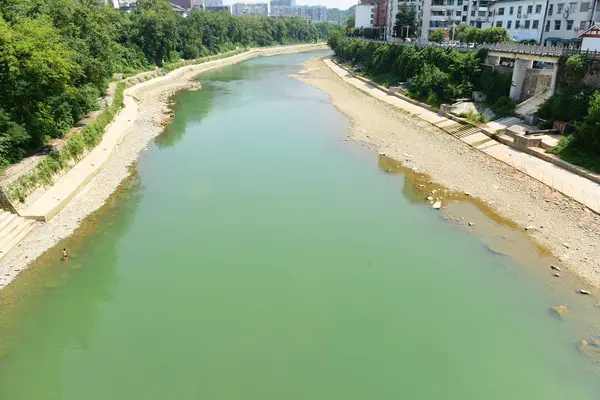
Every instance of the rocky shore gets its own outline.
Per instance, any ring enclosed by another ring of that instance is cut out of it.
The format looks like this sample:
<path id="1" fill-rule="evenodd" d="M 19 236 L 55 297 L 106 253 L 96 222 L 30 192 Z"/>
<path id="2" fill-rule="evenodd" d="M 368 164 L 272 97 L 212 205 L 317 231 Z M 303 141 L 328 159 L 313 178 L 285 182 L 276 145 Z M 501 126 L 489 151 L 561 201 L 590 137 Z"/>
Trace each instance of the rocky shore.
<path id="1" fill-rule="evenodd" d="M 331 103 L 352 120 L 349 137 L 393 158 L 414 171 L 427 174 L 437 183 L 458 193 L 464 193 L 471 197 L 479 199 L 501 216 L 515 223 L 536 241 L 549 249 L 570 270 L 591 285 L 600 289 L 600 217 L 585 207 L 542 183 L 452 137 L 441 130 L 358 90 L 345 82 L 318 58 L 307 62 L 304 69 L 296 78 L 320 89 L 329 95 Z M 426 197 L 431 196 L 431 204 L 445 208 L 445 199 L 437 194 L 425 193 L 426 188 L 416 188 Z M 593 289 L 592 296 L 597 295 Z"/>
<path id="2" fill-rule="evenodd" d="M 173 71 L 164 76 L 140 83 L 125 90 L 125 96 L 132 96 L 139 106 L 133 130 L 127 134 L 105 166 L 81 192 L 60 212 L 50 221 L 39 226 L 5 257 L 0 265 L 0 288 L 9 284 L 30 263 L 61 240 L 71 235 L 85 217 L 101 207 L 108 198 L 118 187 L 121 182 L 130 175 L 129 167 L 136 161 L 139 155 L 148 145 L 150 141 L 162 132 L 172 114 L 169 108 L 169 98 L 177 91 L 188 89 L 199 89 L 199 83 L 192 80 L 197 74 L 210 70 L 242 62 L 254 57 L 269 56 L 327 49 L 325 44 L 308 44 L 256 49 L 234 56 L 201 64 L 187 66 Z M 118 123 L 121 112 L 112 123 Z"/>

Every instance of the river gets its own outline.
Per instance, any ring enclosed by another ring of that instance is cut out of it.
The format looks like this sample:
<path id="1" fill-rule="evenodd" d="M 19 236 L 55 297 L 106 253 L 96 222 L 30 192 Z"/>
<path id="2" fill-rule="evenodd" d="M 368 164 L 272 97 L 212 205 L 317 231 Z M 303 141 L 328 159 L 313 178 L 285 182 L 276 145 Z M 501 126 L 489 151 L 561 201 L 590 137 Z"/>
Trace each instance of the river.
<path id="1" fill-rule="evenodd" d="M 593 399 L 600 389 L 586 359 L 577 353 L 567 324 L 549 315 L 546 309 L 561 300 L 537 276 L 520 272 L 524 268 L 511 258 L 494 253 L 475 236 L 441 218 L 441 213 L 405 194 L 412 191 L 400 174 L 390 174 L 378 167 L 378 155 L 344 139 L 349 120 L 329 103 L 325 94 L 290 77 L 313 53 L 257 59 L 201 75 L 203 90 L 178 94 L 174 121 L 141 157 L 130 178 L 102 209 L 86 220 L 76 234 L 39 259 L 0 295 L 0 400 L 223 399 L 344 399 Z M 59 261 L 63 245 L 70 249 L 69 262 Z"/>

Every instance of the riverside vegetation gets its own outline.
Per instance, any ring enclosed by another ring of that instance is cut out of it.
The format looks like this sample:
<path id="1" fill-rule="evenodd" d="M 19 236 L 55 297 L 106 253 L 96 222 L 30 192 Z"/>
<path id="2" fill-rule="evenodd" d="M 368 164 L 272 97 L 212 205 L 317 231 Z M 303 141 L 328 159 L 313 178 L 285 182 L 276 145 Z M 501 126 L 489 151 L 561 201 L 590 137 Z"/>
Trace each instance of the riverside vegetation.
<path id="1" fill-rule="evenodd" d="M 565 60 L 562 66 L 562 73 L 559 78 L 557 93 L 543 104 L 538 111 L 538 116 L 548 121 L 549 127 L 557 120 L 571 122 L 570 133 L 561 139 L 558 145 L 550 151 L 565 160 L 584 167 L 596 172 L 600 172 L 600 91 L 590 87 L 586 87 L 584 83 L 584 77 L 588 61 L 584 55 L 575 55 Z"/>
<path id="2" fill-rule="evenodd" d="M 115 73 L 133 74 L 159 66 L 168 70 L 174 68 L 184 59 L 192 60 L 247 47 L 313 42 L 326 39 L 333 25 L 326 23 L 313 24 L 301 18 L 270 18 L 263 16 L 234 17 L 224 12 L 213 13 L 194 9 L 184 18 L 175 13 L 165 0 L 138 0 L 137 10 L 128 14 L 102 4 L 96 0 L 0 0 L 0 143 L 0 170 L 22 159 L 25 155 L 39 150 L 52 139 L 61 137 L 79 120 L 90 111 L 97 108 L 98 99 Z M 39 177 L 30 179 L 46 179 L 58 166 L 81 155 L 86 147 L 98 141 L 105 126 L 121 105 L 116 103 L 104 111 L 100 120 L 82 131 L 81 137 L 73 138 L 60 153 L 50 155 L 39 170 Z M 117 87 L 117 95 L 122 96 L 122 87 Z"/>
<path id="3" fill-rule="evenodd" d="M 511 82 L 510 75 L 480 66 L 487 56 L 486 50 L 465 53 L 431 46 L 417 46 L 411 45 L 378 43 L 344 37 L 338 32 L 333 32 L 328 41 L 337 58 L 343 62 L 362 65 L 366 70 L 366 74 L 375 81 L 385 86 L 396 84 L 400 82 L 409 82 L 407 95 L 437 107 L 442 103 L 456 98 L 471 97 L 472 90 L 485 90 L 494 111 L 497 115 L 509 114 L 514 108 L 507 96 Z"/>

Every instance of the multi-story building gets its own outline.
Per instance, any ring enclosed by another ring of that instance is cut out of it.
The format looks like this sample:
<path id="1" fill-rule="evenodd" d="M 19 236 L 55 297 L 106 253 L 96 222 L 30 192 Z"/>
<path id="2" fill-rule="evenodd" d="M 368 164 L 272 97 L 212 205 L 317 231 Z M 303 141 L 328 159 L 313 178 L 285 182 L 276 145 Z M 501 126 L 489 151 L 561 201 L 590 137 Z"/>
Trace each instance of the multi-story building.
<path id="1" fill-rule="evenodd" d="M 291 6 L 271 5 L 270 12 L 270 16 L 284 16 L 282 17 L 300 16 L 310 20 L 314 22 L 320 22 L 327 21 L 328 14 L 327 7 L 323 6 L 308 6 L 304 5 L 300 6 L 297 5 Z"/>
<path id="2" fill-rule="evenodd" d="M 236 3 L 232 5 L 232 13 L 235 15 L 269 15 L 269 3 L 253 3 L 249 4 L 245 3 Z"/>
<path id="3" fill-rule="evenodd" d="M 360 4 L 355 7 L 355 28 L 372 28 L 374 23 L 374 5 L 364 4 Z"/>
<path id="4" fill-rule="evenodd" d="M 296 1 L 294 0 L 274 0 L 270 2 L 271 6 L 294 6 L 296 5 Z"/>
<path id="5" fill-rule="evenodd" d="M 419 16 L 421 23 L 421 37 L 427 39 L 430 33 L 436 30 L 450 26 L 454 24 L 467 23 L 469 13 L 469 0 L 423 0 Z"/>
<path id="6" fill-rule="evenodd" d="M 565 0 L 421 0 L 419 18 L 421 22 L 421 33 L 420 37 L 426 39 L 432 31 L 442 28 L 446 28 L 455 24 L 467 24 L 472 27 L 481 28 L 501 27 L 506 29 L 515 41 L 535 41 L 539 43 L 550 43 L 559 44 L 576 43 L 580 41 L 577 34 L 591 26 L 593 22 L 600 20 L 600 7 L 595 7 L 595 0 L 573 0 L 569 2 Z M 391 9 L 388 18 L 388 27 L 393 27 L 394 22 L 389 20 L 395 9 Z M 390 0 L 393 6 L 394 0 Z"/>
<path id="7" fill-rule="evenodd" d="M 494 6 L 492 21 L 492 26 L 495 27 L 505 28 L 513 39 L 518 42 L 523 41 L 534 41 L 539 43 L 541 41 L 542 29 L 546 13 L 547 1 L 535 0 L 498 0 Z"/>
<path id="8" fill-rule="evenodd" d="M 387 27 L 387 21 L 388 9 L 387 11 L 388 4 L 388 0 L 378 0 L 374 6 L 374 26 L 381 27 Z"/>
<path id="9" fill-rule="evenodd" d="M 322 22 L 327 21 L 328 12 L 327 11 L 327 7 L 323 6 L 312 6 L 308 7 L 308 13 L 312 22 Z"/>
<path id="10" fill-rule="evenodd" d="M 577 36 L 579 32 L 587 29 L 600 19 L 600 7 L 597 6 L 595 0 L 582 0 L 569 2 L 562 0 L 549 0 L 547 7 L 542 29 L 541 39 L 542 43 L 546 42 L 555 43 L 565 43 L 570 42 L 574 43 L 582 41 Z"/>
<path id="11" fill-rule="evenodd" d="M 407 5 L 415 8 L 417 20 L 420 20 L 422 12 L 421 3 L 417 0 L 388 0 L 387 5 L 386 32 L 386 37 L 388 40 L 392 38 L 394 30 L 394 26 L 396 22 L 396 17 L 402 5 Z M 409 36 L 415 36 L 419 32 L 414 32 L 414 34 L 409 32 Z M 431 2 L 433 0 L 422 0 L 427 2 Z"/>

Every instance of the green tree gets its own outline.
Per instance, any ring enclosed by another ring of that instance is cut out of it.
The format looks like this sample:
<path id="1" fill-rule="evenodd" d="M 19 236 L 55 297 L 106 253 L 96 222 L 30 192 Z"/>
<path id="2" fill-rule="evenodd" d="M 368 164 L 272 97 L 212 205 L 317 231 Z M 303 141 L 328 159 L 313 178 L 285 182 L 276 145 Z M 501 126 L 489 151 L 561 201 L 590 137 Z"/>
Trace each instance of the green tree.
<path id="1" fill-rule="evenodd" d="M 446 37 L 446 31 L 443 29 L 438 29 L 430 33 L 429 37 L 429 41 L 437 43 L 440 43 L 444 41 Z"/>
<path id="2" fill-rule="evenodd" d="M 395 20 L 394 29 L 394 35 L 397 37 L 407 37 L 412 33 L 413 37 L 416 33 L 416 8 L 411 5 L 404 4 L 400 6 L 399 11 L 396 15 Z"/>
<path id="3" fill-rule="evenodd" d="M 346 27 L 349 28 L 355 28 L 355 16 L 356 15 L 352 14 L 348 17 L 346 24 Z"/>
<path id="4" fill-rule="evenodd" d="M 595 91 L 589 99 L 588 114 L 583 120 L 583 121 L 576 124 L 576 137 L 577 139 L 583 147 L 599 156 L 600 156 L 600 92 Z"/>

